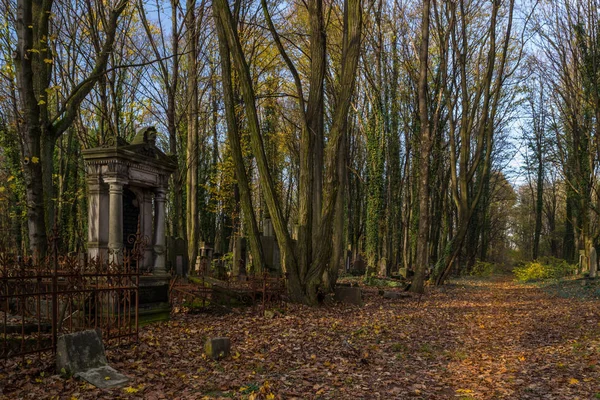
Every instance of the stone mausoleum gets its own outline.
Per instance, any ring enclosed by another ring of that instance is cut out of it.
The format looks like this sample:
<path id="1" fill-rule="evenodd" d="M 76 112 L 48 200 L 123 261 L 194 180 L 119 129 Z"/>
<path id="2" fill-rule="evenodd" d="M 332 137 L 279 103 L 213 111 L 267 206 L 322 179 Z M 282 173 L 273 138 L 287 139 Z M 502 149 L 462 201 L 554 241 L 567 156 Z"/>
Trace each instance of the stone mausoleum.
<path id="1" fill-rule="evenodd" d="M 131 144 L 120 138 L 113 138 L 100 147 L 83 150 L 83 157 L 85 162 L 89 201 L 88 218 L 88 254 L 92 257 L 102 257 L 113 261 L 120 262 L 126 249 L 132 249 L 135 241 L 129 240 L 135 236 L 139 223 L 142 236 L 146 245 L 140 267 L 142 271 L 151 272 L 151 276 L 144 276 L 140 282 L 140 318 L 145 311 L 144 307 L 152 308 L 155 314 L 158 310 L 164 314 L 168 308 L 168 288 L 169 276 L 166 269 L 165 205 L 169 176 L 176 168 L 176 162 L 172 157 L 165 154 L 156 146 L 156 128 L 147 127 L 139 130 Z"/>

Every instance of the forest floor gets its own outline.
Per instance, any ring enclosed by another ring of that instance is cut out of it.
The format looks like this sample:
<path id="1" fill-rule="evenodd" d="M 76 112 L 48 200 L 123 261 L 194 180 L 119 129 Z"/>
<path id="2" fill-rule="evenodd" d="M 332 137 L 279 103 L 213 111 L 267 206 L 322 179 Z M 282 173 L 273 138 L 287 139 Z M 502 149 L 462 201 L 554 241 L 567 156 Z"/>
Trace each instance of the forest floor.
<path id="1" fill-rule="evenodd" d="M 225 315 L 178 314 L 170 322 L 141 328 L 139 345 L 108 351 L 109 361 L 116 369 L 133 378 L 129 387 L 104 392 L 76 379 L 65 379 L 53 374 L 51 366 L 34 364 L 11 370 L 1 369 L 0 384 L 4 398 L 50 398 L 83 399 L 108 398 L 187 399 L 218 398 L 262 399 L 589 399 L 600 397 L 600 301 L 589 296 L 562 296 L 545 287 L 515 283 L 508 277 L 482 280 L 459 280 L 439 288 L 428 288 L 427 295 L 390 300 L 378 296 L 377 289 L 366 289 L 364 307 L 330 304 L 318 308 L 290 305 L 263 318 L 253 309 L 239 309 Z M 226 336 L 231 339 L 233 356 L 223 361 L 213 361 L 202 356 L 205 337 Z M 582 288 L 582 280 L 565 284 Z"/>

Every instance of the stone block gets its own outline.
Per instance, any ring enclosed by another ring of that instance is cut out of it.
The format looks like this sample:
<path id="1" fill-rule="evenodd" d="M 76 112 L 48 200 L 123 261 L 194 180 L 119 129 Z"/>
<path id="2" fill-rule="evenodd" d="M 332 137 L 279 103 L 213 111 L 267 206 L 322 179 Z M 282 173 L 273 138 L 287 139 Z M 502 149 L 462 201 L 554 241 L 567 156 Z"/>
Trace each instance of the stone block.
<path id="1" fill-rule="evenodd" d="M 62 372 L 84 380 L 100 388 L 111 388 L 123 386 L 129 382 L 129 378 L 121 374 L 108 365 L 104 348 L 99 331 L 95 330 L 88 330 L 60 336 L 57 343 L 56 364 L 57 370 Z"/>
<path id="2" fill-rule="evenodd" d="M 93 368 L 105 366 L 108 364 L 105 354 L 105 350 L 100 336 L 98 331 L 94 330 L 87 330 L 70 334 L 60 336 L 57 343 L 56 364 L 57 370 L 62 372 L 63 368 L 67 374 L 73 374 Z"/>
<path id="3" fill-rule="evenodd" d="M 383 294 L 383 298 L 390 299 L 398 299 L 411 297 L 409 296 L 411 295 L 405 292 L 389 291 L 384 291 Z"/>
<path id="4" fill-rule="evenodd" d="M 216 360 L 223 359 L 229 357 L 231 349 L 230 339 L 225 337 L 218 338 L 208 338 L 206 342 L 204 347 L 205 353 L 208 357 Z"/>
<path id="5" fill-rule="evenodd" d="M 337 286 L 335 289 L 335 295 L 334 297 L 336 301 L 347 304 L 362 305 L 362 293 L 360 288 L 356 287 L 349 287 Z"/>

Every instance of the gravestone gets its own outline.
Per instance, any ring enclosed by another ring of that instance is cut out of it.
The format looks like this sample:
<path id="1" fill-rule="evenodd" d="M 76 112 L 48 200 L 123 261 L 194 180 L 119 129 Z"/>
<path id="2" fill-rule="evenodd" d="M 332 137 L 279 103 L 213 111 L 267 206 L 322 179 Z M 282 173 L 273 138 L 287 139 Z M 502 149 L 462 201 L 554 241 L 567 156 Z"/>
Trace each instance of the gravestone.
<path id="1" fill-rule="evenodd" d="M 384 257 L 379 260 L 379 264 L 378 275 L 381 277 L 387 277 L 387 259 Z"/>
<path id="2" fill-rule="evenodd" d="M 589 277 L 591 278 L 595 278 L 597 274 L 597 266 L 598 268 L 597 259 L 597 253 L 595 247 L 592 246 L 590 250 L 589 261 Z"/>
<path id="3" fill-rule="evenodd" d="M 119 387 L 123 386 L 129 382 L 129 378 L 125 375 L 121 374 L 108 365 L 104 347 L 98 330 L 88 330 L 60 336 L 57 343 L 56 362 L 56 367 L 58 371 L 84 380 L 102 389 Z"/>
<path id="4" fill-rule="evenodd" d="M 200 256 L 201 262 L 199 271 L 200 275 L 206 275 L 210 274 L 211 270 L 211 266 L 213 257 L 213 248 L 208 244 L 204 242 L 201 242 L 200 251 Z"/>
<path id="5" fill-rule="evenodd" d="M 347 304 L 350 304 L 362 306 L 362 293 L 360 288 L 356 287 L 336 286 L 335 291 L 334 299 L 339 302 Z"/>
<path id="6" fill-rule="evenodd" d="M 267 272 L 271 273 L 276 275 L 280 273 L 281 269 L 280 261 L 280 250 L 277 242 L 275 236 L 262 236 L 260 239 L 262 244 L 263 252 L 265 260 L 265 265 Z"/>
<path id="7" fill-rule="evenodd" d="M 357 257 L 354 261 L 352 265 L 351 274 L 356 275 L 364 275 L 366 271 L 366 263 L 359 254 Z"/>
<path id="8" fill-rule="evenodd" d="M 351 249 L 347 249 L 349 250 L 346 250 L 345 264 L 344 268 L 345 272 L 349 272 L 351 268 L 352 253 Z"/>
<path id="9" fill-rule="evenodd" d="M 398 299 L 411 297 L 410 293 L 405 292 L 393 291 L 384 291 L 382 295 L 384 299 Z"/>
<path id="10" fill-rule="evenodd" d="M 226 280 L 227 278 L 227 272 L 225 264 L 219 253 L 215 253 L 213 262 L 212 263 L 214 267 L 214 277 L 220 280 Z"/>
<path id="11" fill-rule="evenodd" d="M 169 237 L 168 244 L 167 248 L 169 263 L 171 267 L 171 271 L 178 276 L 187 276 L 189 271 L 188 262 L 188 253 L 187 242 L 183 238 L 179 238 Z"/>
<path id="12" fill-rule="evenodd" d="M 229 357 L 231 349 L 230 339 L 225 337 L 218 338 L 208 338 L 206 342 L 204 347 L 205 353 L 209 358 L 216 360 L 223 359 Z"/>

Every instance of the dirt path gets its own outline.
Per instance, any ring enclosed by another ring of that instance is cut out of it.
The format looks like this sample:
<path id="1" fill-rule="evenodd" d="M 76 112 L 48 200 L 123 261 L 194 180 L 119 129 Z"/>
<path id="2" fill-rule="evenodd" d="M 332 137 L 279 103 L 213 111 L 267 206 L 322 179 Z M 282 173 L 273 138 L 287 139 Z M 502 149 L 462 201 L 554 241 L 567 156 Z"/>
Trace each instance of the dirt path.
<path id="1" fill-rule="evenodd" d="M 130 388 L 104 393 L 74 379 L 64 380 L 56 376 L 39 376 L 43 368 L 27 368 L 2 376 L 6 398 L 27 397 L 92 398 L 249 398 L 354 399 L 586 399 L 600 398 L 600 301 L 553 298 L 535 287 L 519 285 L 506 280 L 491 281 L 464 281 L 434 289 L 421 298 L 383 300 L 373 289 L 366 294 L 364 308 L 334 305 L 314 309 L 300 306 L 289 306 L 271 318 L 258 317 L 256 311 L 244 310 L 223 316 L 181 315 L 169 323 L 143 329 L 140 344 L 134 348 L 113 350 L 108 356 L 115 367 L 133 378 Z M 208 336 L 229 336 L 232 342 L 233 357 L 218 363 L 202 356 L 202 342 Z"/>

